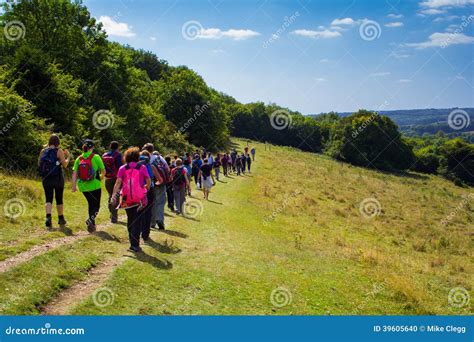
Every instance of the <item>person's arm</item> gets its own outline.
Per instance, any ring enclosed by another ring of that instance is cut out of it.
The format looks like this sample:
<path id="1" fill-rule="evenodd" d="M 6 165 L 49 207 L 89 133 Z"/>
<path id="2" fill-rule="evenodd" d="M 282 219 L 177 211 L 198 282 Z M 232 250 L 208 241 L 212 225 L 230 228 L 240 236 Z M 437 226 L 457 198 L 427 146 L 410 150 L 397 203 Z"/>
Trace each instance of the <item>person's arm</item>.
<path id="1" fill-rule="evenodd" d="M 74 171 L 72 175 L 72 192 L 76 192 L 77 188 L 77 171 Z"/>
<path id="2" fill-rule="evenodd" d="M 187 173 L 187 170 L 183 168 L 184 176 L 187 189 L 190 185 Z"/>
<path id="3" fill-rule="evenodd" d="M 42 149 L 39 155 L 38 160 L 38 168 L 40 165 L 41 159 L 44 152 L 44 149 Z"/>
<path id="4" fill-rule="evenodd" d="M 69 161 L 69 152 L 66 150 L 58 149 L 57 153 L 57 157 L 63 168 L 67 168 Z"/>
<path id="5" fill-rule="evenodd" d="M 157 181 L 156 180 L 155 185 L 161 185 L 163 183 L 163 179 L 158 171 L 154 165 L 152 165 L 152 169 L 154 177 Z"/>
<path id="6" fill-rule="evenodd" d="M 111 197 L 110 202 L 114 206 L 118 204 L 117 201 L 119 197 L 119 192 L 121 188 L 122 184 L 122 178 L 117 178 L 114 187 L 113 192 Z"/>
<path id="7" fill-rule="evenodd" d="M 146 178 L 146 182 L 145 186 L 147 190 L 149 190 L 151 185 L 151 180 L 150 178 Z"/>
<path id="8" fill-rule="evenodd" d="M 210 176 L 211 174 L 211 178 L 214 184 L 216 184 L 214 177 L 214 173 L 212 169 L 211 168 Z"/>

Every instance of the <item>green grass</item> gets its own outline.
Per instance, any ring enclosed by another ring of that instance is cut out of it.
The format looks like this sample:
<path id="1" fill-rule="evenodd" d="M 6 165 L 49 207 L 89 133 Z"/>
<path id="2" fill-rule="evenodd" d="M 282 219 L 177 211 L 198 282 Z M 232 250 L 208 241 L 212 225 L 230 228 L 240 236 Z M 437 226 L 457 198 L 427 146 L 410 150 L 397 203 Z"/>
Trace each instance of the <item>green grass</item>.
<path id="1" fill-rule="evenodd" d="M 91 297 L 71 309 L 72 314 L 156 314 L 161 315 L 198 314 L 299 314 L 472 314 L 471 306 L 458 308 L 448 305 L 448 292 L 455 287 L 463 287 L 471 292 L 473 283 L 472 234 L 473 221 L 472 202 L 467 202 L 445 227 L 440 221 L 454 210 L 472 190 L 458 187 L 438 177 L 413 174 L 404 177 L 340 164 L 325 157 L 288 148 L 271 146 L 271 151 L 265 151 L 264 145 L 257 143 L 257 158 L 251 175 L 229 179 L 213 188 L 209 203 L 201 200 L 202 192 L 193 191 L 203 213 L 194 219 L 167 216 L 168 233 L 152 232 L 154 244 L 144 246 L 144 254 L 129 259 L 114 269 L 103 286 L 114 292 L 114 303 L 105 307 L 96 306 Z M 51 251 L 0 276 L 0 288 L 9 287 L 18 282 L 28 282 L 35 295 L 25 296 L 20 293 L 0 292 L 0 302 L 9 302 L 6 313 L 33 313 L 40 303 L 46 303 L 63 288 L 86 276 L 86 271 L 105 258 L 119 257 L 127 245 L 92 237 L 79 243 Z M 360 201 L 371 197 L 376 198 L 381 204 L 381 214 L 373 218 L 364 218 L 359 211 Z M 17 245 L 22 238 L 14 228 L 28 224 L 35 225 L 33 218 L 20 217 L 17 223 L 6 222 L 6 231 L 15 238 L 13 245 Z M 285 306 L 273 305 L 271 299 L 272 291 L 284 291 Z M 85 202 L 78 194 L 68 195 L 67 201 L 84 211 Z M 42 277 L 34 277 L 34 266 L 47 262 L 47 271 Z M 126 240 L 123 226 L 113 226 L 108 230 Z M 39 190 L 39 184 L 31 181 L 24 186 L 33 191 Z M 80 219 L 73 230 L 82 229 Z M 99 222 L 106 222 L 104 211 Z M 70 221 L 75 216 L 68 209 Z"/>

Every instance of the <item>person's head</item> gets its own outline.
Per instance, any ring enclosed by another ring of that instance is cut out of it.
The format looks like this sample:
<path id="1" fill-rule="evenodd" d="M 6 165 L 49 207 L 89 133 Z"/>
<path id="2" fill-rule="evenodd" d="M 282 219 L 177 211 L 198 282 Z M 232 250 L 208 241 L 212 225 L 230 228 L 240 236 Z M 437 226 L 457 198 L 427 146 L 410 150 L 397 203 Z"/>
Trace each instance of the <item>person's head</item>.
<path id="1" fill-rule="evenodd" d="M 169 165 L 171 161 L 171 158 L 168 154 L 165 158 L 165 160 L 167 163 Z"/>
<path id="2" fill-rule="evenodd" d="M 94 148 L 94 144 L 93 140 L 89 139 L 85 139 L 83 144 L 82 149 L 85 152 L 90 151 Z"/>
<path id="3" fill-rule="evenodd" d="M 190 153 L 188 151 L 185 155 L 187 156 L 185 157 L 189 157 L 190 155 Z"/>
<path id="4" fill-rule="evenodd" d="M 126 163 L 137 162 L 139 161 L 140 155 L 140 149 L 137 147 L 130 147 L 130 148 L 126 150 L 124 154 L 124 158 Z"/>
<path id="5" fill-rule="evenodd" d="M 206 157 L 203 162 L 205 163 L 203 164 L 207 164 L 208 163 L 208 159 Z"/>
<path id="6" fill-rule="evenodd" d="M 143 146 L 142 150 L 145 150 L 151 153 L 153 153 L 154 149 L 154 147 L 152 143 L 147 143 Z"/>
<path id="7" fill-rule="evenodd" d="M 147 163 L 151 162 L 150 161 L 151 156 L 150 152 L 149 152 L 146 150 L 142 151 L 141 150 L 140 157 L 139 159 L 146 162 Z"/>
<path id="8" fill-rule="evenodd" d="M 178 159 L 178 155 L 174 155 L 174 160 L 176 161 Z"/>
<path id="9" fill-rule="evenodd" d="M 158 156 L 160 155 L 159 151 L 155 151 L 157 150 L 153 151 L 152 155 L 153 153 L 153 155 Z"/>
<path id="10" fill-rule="evenodd" d="M 59 147 L 60 143 L 60 141 L 59 137 L 55 134 L 51 134 L 48 141 L 48 146 L 50 146 Z"/>
<path id="11" fill-rule="evenodd" d="M 182 159 L 178 158 L 177 160 L 176 158 L 176 166 L 179 167 L 183 165 L 183 163 Z"/>
<path id="12" fill-rule="evenodd" d="M 119 147 L 119 143 L 116 141 L 112 141 L 109 146 L 110 150 L 114 151 L 118 149 Z"/>

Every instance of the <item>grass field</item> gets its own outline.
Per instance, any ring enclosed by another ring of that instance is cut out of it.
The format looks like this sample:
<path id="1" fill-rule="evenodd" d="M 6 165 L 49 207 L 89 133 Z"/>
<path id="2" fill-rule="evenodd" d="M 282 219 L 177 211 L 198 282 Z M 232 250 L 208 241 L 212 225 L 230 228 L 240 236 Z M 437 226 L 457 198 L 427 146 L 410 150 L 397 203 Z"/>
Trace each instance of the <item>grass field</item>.
<path id="1" fill-rule="evenodd" d="M 153 242 L 143 246 L 144 253 L 135 255 L 126 251 L 128 245 L 126 228 L 123 224 L 107 225 L 107 212 L 103 209 L 98 219 L 100 233 L 89 236 L 77 236 L 84 228 L 86 204 L 81 194 L 66 191 L 66 218 L 69 222 L 67 229 L 47 232 L 43 227 L 42 189 L 39 182 L 18 177 L 2 175 L 0 179 L 0 198 L 5 208 L 18 202 L 23 214 L 14 219 L 1 215 L 0 258 L 4 263 L 39 245 L 51 243 L 62 237 L 71 236 L 71 242 L 55 247 L 8 268 L 0 277 L 0 311 L 4 314 L 33 314 L 50 313 L 120 315 L 163 315 L 242 314 L 246 315 L 381 314 L 472 314 L 472 305 L 467 300 L 473 284 L 473 188 L 459 188 L 440 177 L 417 174 L 395 175 L 349 166 L 320 156 L 288 148 L 272 146 L 266 150 L 264 144 L 256 143 L 257 153 L 251 175 L 227 177 L 212 190 L 209 203 L 202 201 L 202 193 L 195 190 L 188 204 L 188 217 L 178 217 L 167 211 L 167 232 L 152 231 Z M 104 267 L 112 262 L 115 267 Z M 236 140 L 243 147 L 244 141 Z"/>

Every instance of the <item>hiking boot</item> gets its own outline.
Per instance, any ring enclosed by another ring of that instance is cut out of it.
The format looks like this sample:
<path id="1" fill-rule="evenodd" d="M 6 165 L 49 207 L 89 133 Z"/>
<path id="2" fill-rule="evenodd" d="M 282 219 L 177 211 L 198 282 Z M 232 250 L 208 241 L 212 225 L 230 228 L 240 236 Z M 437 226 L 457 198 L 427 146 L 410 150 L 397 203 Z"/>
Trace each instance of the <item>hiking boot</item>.
<path id="1" fill-rule="evenodd" d="M 96 225 L 94 224 L 88 224 L 87 227 L 87 231 L 90 233 L 92 233 L 96 231 Z"/>
<path id="2" fill-rule="evenodd" d="M 65 217 L 60 217 L 58 220 L 58 225 L 62 227 L 66 225 L 67 223 L 67 221 L 63 218 Z"/>
<path id="3" fill-rule="evenodd" d="M 113 224 L 117 224 L 118 223 L 118 219 L 116 218 L 112 218 L 110 222 Z"/>
<path id="4" fill-rule="evenodd" d="M 45 226 L 48 228 L 52 228 L 52 218 L 50 217 L 46 217 Z"/>
<path id="5" fill-rule="evenodd" d="M 157 222 L 159 229 L 160 230 L 165 230 L 165 226 L 163 222 L 159 221 Z"/>
<path id="6" fill-rule="evenodd" d="M 143 238 L 142 236 L 143 240 L 145 243 L 149 241 L 150 239 L 149 235 L 148 237 L 143 236 Z"/>
<path id="7" fill-rule="evenodd" d="M 139 247 L 135 247 L 131 246 L 128 250 L 129 251 L 136 253 L 142 252 L 142 249 Z"/>

